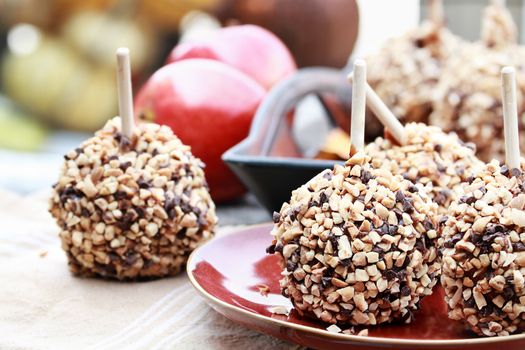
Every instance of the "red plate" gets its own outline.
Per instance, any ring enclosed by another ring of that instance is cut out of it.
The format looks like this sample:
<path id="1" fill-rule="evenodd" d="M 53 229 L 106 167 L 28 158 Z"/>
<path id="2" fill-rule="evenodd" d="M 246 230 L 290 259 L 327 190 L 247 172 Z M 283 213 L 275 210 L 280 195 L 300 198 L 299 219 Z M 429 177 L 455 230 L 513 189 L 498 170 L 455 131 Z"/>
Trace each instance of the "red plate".
<path id="1" fill-rule="evenodd" d="M 331 333 L 326 330 L 327 324 L 315 320 L 302 318 L 293 311 L 287 316 L 272 314 L 270 309 L 275 306 L 291 307 L 291 303 L 280 294 L 279 283 L 281 269 L 276 256 L 269 256 L 264 251 L 271 241 L 270 231 L 272 224 L 265 224 L 240 229 L 228 235 L 212 240 L 195 251 L 188 260 L 187 269 L 190 280 L 193 285 L 214 309 L 236 323 L 273 336 L 305 346 L 318 349 L 374 350 L 385 349 L 460 349 L 493 350 L 503 345 L 506 350 L 525 350 L 525 334 L 491 338 L 478 338 L 465 330 L 461 324 L 448 319 L 442 290 L 437 287 L 433 296 L 425 298 L 413 322 L 408 325 L 390 325 L 369 328 L 369 337 Z M 265 296 L 260 293 L 258 285 L 267 285 L 271 291 Z"/>

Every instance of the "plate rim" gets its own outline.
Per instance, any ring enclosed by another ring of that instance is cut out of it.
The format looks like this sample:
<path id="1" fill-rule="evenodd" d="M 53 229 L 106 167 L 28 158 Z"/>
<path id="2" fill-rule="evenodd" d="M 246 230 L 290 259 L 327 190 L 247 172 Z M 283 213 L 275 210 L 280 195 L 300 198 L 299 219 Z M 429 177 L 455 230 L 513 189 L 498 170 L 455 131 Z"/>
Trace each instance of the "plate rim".
<path id="1" fill-rule="evenodd" d="M 218 237 L 214 237 L 194 250 L 190 255 L 186 264 L 186 272 L 191 284 L 204 299 L 219 306 L 234 312 L 240 313 L 247 317 L 272 325 L 290 328 L 294 330 L 315 334 L 324 337 L 363 343 L 387 345 L 409 346 L 413 345 L 434 347 L 441 346 L 479 345 L 494 344 L 503 344 L 512 341 L 516 341 L 521 339 L 525 339 L 525 333 L 511 335 L 500 337 L 484 337 L 464 339 L 416 339 L 388 338 L 368 336 L 362 336 L 340 333 L 334 333 L 321 329 L 285 321 L 254 313 L 234 305 L 228 303 L 210 294 L 198 283 L 190 269 L 193 265 L 193 261 L 202 248 L 210 244 L 217 240 L 225 239 L 232 235 L 242 235 L 243 231 L 260 227 L 271 226 L 270 222 L 251 225 L 246 225 L 232 229 L 227 233 Z"/>

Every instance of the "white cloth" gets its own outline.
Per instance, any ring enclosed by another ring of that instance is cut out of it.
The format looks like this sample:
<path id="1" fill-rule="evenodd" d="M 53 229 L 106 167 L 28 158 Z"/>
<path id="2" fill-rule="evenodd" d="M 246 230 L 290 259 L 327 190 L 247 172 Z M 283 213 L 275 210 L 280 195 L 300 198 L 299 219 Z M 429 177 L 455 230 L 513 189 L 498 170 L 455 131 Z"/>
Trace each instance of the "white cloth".
<path id="1" fill-rule="evenodd" d="M 185 274 L 176 277 L 147 282 L 129 283 L 72 277 L 68 270 L 65 254 L 61 249 L 57 233 L 58 229 L 47 211 L 47 193 L 38 196 L 24 197 L 0 191 L 0 349 L 7 349 L 229 349 L 293 349 L 297 347 L 268 336 L 246 329 L 231 322 L 211 309 L 191 286 Z M 228 230 L 223 228 L 218 234 L 223 234 Z"/>

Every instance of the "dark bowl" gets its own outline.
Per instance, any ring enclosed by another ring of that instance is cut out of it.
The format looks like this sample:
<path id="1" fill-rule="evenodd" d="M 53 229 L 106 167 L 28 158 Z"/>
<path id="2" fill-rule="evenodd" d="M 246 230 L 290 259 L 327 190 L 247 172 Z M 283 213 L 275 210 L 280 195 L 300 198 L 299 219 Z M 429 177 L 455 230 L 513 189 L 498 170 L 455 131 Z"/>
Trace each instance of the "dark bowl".
<path id="1" fill-rule="evenodd" d="M 247 138 L 224 153 L 222 158 L 245 185 L 268 211 L 272 212 L 280 209 L 283 202 L 290 200 L 291 192 L 325 169 L 330 168 L 341 161 L 305 158 L 299 148 L 292 132 L 294 117 L 293 109 L 305 96 L 313 94 L 319 98 L 331 125 L 341 127 L 345 130 L 349 129 L 349 118 L 351 87 L 346 78 L 346 72 L 328 68 L 306 68 L 300 70 L 294 75 L 276 85 L 262 102 L 256 114 Z"/>

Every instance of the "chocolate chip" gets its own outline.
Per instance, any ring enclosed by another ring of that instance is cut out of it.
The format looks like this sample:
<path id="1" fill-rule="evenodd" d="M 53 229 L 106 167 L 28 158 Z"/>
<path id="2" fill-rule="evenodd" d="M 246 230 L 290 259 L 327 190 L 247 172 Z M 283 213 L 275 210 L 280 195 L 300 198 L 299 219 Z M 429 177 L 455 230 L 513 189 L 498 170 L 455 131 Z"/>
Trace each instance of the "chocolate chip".
<path id="1" fill-rule="evenodd" d="M 360 178 L 363 183 L 366 184 L 372 179 L 375 177 L 367 170 L 363 170 L 361 173 L 361 174 Z"/>
<path id="2" fill-rule="evenodd" d="M 439 152 L 441 152 L 442 148 L 443 147 L 439 144 L 435 144 L 437 145 L 434 145 L 434 151 Z"/>
<path id="3" fill-rule="evenodd" d="M 194 207 L 189 204 L 189 203 L 185 201 L 181 203 L 180 203 L 179 207 L 185 214 L 189 214 L 193 212 Z"/>
<path id="4" fill-rule="evenodd" d="M 187 228 L 182 228 L 184 229 L 179 230 L 176 235 L 178 239 L 184 239 L 186 236 L 187 232 Z"/>
<path id="5" fill-rule="evenodd" d="M 151 186 L 151 184 L 147 181 L 145 181 L 145 180 L 141 178 L 137 180 L 137 185 L 138 183 L 139 188 L 146 189 L 150 188 Z"/>
<path id="6" fill-rule="evenodd" d="M 456 234 L 450 238 L 446 240 L 445 240 L 444 244 L 443 244 L 445 248 L 453 248 L 457 242 L 459 242 L 462 238 L 463 237 L 461 233 L 457 233 L 459 234 Z"/>
<path id="7" fill-rule="evenodd" d="M 347 267 L 351 265 L 352 261 L 350 258 L 346 258 L 348 259 L 344 259 L 340 260 L 340 264 L 343 266 Z"/>
<path id="8" fill-rule="evenodd" d="M 342 308 L 344 309 L 341 309 L 340 313 L 339 313 L 343 319 L 350 319 L 352 316 L 352 311 Z"/>
<path id="9" fill-rule="evenodd" d="M 113 277 L 117 275 L 116 267 L 112 264 L 102 264 L 95 262 L 95 270 L 103 277 Z M 110 255 L 112 254 L 111 252 Z M 115 259 L 110 259 L 113 260 Z"/>
<path id="10" fill-rule="evenodd" d="M 379 246 L 375 246 L 372 248 L 372 252 L 374 252 L 378 253 L 379 257 L 379 260 L 382 260 L 384 257 L 385 253 L 382 248 L 379 247 Z"/>
<path id="11" fill-rule="evenodd" d="M 117 142 L 121 143 L 120 142 L 122 139 L 122 133 L 120 132 L 115 132 L 114 134 L 114 138 Z"/>
<path id="12" fill-rule="evenodd" d="M 331 231 L 328 237 L 332 245 L 333 250 L 337 250 L 338 248 L 338 237 L 333 234 Z"/>
<path id="13" fill-rule="evenodd" d="M 427 218 L 425 218 L 423 222 L 423 225 L 424 229 L 428 231 L 434 229 L 434 226 L 432 222 Z"/>
<path id="14" fill-rule="evenodd" d="M 465 203 L 469 205 L 470 205 L 476 202 L 476 198 L 473 196 L 461 196 L 459 200 L 461 204 L 462 203 Z"/>
<path id="15" fill-rule="evenodd" d="M 405 196 L 403 192 L 399 190 L 395 193 L 395 198 L 396 202 L 401 202 L 405 201 Z"/>
<path id="16" fill-rule="evenodd" d="M 124 219 L 120 220 L 118 220 L 115 224 L 117 227 L 123 231 L 128 231 L 130 228 L 132 224 L 132 222 L 128 220 Z"/>
<path id="17" fill-rule="evenodd" d="M 323 287 L 326 288 L 332 285 L 332 281 L 331 283 L 332 278 L 330 277 L 322 277 L 321 282 Z"/>
<path id="18" fill-rule="evenodd" d="M 331 180 L 333 176 L 331 172 L 329 171 L 328 171 L 323 174 L 323 178 L 328 179 L 326 180 Z"/>
<path id="19" fill-rule="evenodd" d="M 328 202 L 328 197 L 325 192 L 322 192 L 320 193 L 319 206 L 321 206 L 325 203 Z"/>
<path id="20" fill-rule="evenodd" d="M 320 206 L 318 201 L 316 201 L 312 199 L 311 199 L 308 205 L 309 208 L 314 207 L 318 207 Z"/>
<path id="21" fill-rule="evenodd" d="M 79 200 L 85 196 L 83 192 L 71 186 L 67 186 L 63 191 L 58 193 L 59 195 L 60 200 L 63 205 L 69 200 Z"/>
<path id="22" fill-rule="evenodd" d="M 406 213 L 410 213 L 409 214 L 414 212 L 414 208 L 412 204 L 409 200 L 406 200 L 402 202 L 403 209 Z"/>
<path id="23" fill-rule="evenodd" d="M 425 47 L 426 46 L 425 41 L 421 38 L 417 38 L 419 39 L 414 40 L 414 44 L 417 48 L 421 49 Z"/>
<path id="24" fill-rule="evenodd" d="M 128 198 L 126 197 L 128 196 L 126 192 L 122 191 L 118 191 L 114 193 L 113 197 L 118 201 Z"/>
<path id="25" fill-rule="evenodd" d="M 415 249 L 423 253 L 425 253 L 427 250 L 424 240 L 417 240 L 415 244 Z"/>
<path id="26" fill-rule="evenodd" d="M 473 232 L 472 231 L 471 239 L 472 243 L 476 245 L 482 242 L 482 235 L 477 234 Z M 461 234 L 457 234 L 452 237 L 454 238 L 458 236 L 460 237 L 458 240 L 459 241 L 461 239 Z"/>
<path id="27" fill-rule="evenodd" d="M 384 272 L 384 274 L 387 280 L 390 281 L 395 279 L 399 276 L 398 275 L 394 270 L 386 270 L 386 272 Z"/>
<path id="28" fill-rule="evenodd" d="M 465 306 L 468 308 L 473 308 L 475 304 L 475 301 L 473 297 L 470 298 L 464 302 Z"/>
<path id="29" fill-rule="evenodd" d="M 275 244 L 274 244 L 270 245 L 270 246 L 266 248 L 266 253 L 269 254 L 273 255 L 275 252 Z"/>
<path id="30" fill-rule="evenodd" d="M 289 210 L 287 214 L 289 217 L 291 221 L 295 221 L 297 219 L 297 215 L 300 213 L 300 209 L 299 207 L 295 207 L 295 208 Z"/>
<path id="31" fill-rule="evenodd" d="M 518 252 L 520 252 L 525 251 L 525 244 L 522 243 L 522 242 L 512 243 L 513 251 Z"/>
<path id="32" fill-rule="evenodd" d="M 297 267 L 297 263 L 291 262 L 293 261 L 288 260 L 287 263 L 286 268 L 289 272 L 293 272 Z"/>
<path id="33" fill-rule="evenodd" d="M 509 174 L 509 167 L 508 169 L 507 165 L 502 165 L 500 168 L 500 173 L 505 176 L 508 176 Z"/>
<path id="34" fill-rule="evenodd" d="M 410 186 L 409 184 L 408 190 L 409 192 L 414 193 L 418 192 L 418 190 L 417 186 L 411 184 Z"/>
<path id="35" fill-rule="evenodd" d="M 283 251 L 283 246 L 281 242 L 277 242 L 277 244 L 275 246 L 275 252 L 277 252 L 282 253 Z"/>
<path id="36" fill-rule="evenodd" d="M 133 164 L 129 161 L 123 163 L 121 163 L 119 167 L 124 172 Z"/>
<path id="37" fill-rule="evenodd" d="M 140 255 L 135 253 L 131 253 L 129 250 L 126 254 L 124 261 L 125 265 L 130 266 L 132 266 L 140 257 Z"/>
<path id="38" fill-rule="evenodd" d="M 111 261 L 116 261 L 120 260 L 120 258 L 117 254 L 113 252 L 109 252 L 108 255 Z"/>
<path id="39" fill-rule="evenodd" d="M 119 143 L 121 149 L 126 151 L 131 150 L 131 146 L 132 144 L 131 139 L 126 136 L 122 135 L 121 134 L 120 140 L 117 140 L 117 138 L 115 138 Z"/>
<path id="40" fill-rule="evenodd" d="M 404 285 L 401 289 L 401 295 L 404 296 L 409 296 L 411 293 L 411 288 L 406 285 Z"/>
<path id="41" fill-rule="evenodd" d="M 275 223 L 279 223 L 280 219 L 280 213 L 275 211 L 274 211 L 272 215 L 273 222 Z"/>
<path id="42" fill-rule="evenodd" d="M 522 173 L 520 169 L 514 168 L 510 170 L 510 173 L 512 177 L 517 177 L 521 175 Z"/>
<path id="43" fill-rule="evenodd" d="M 144 218 L 145 216 L 145 212 L 143 208 L 139 207 L 134 207 L 134 210 L 137 214 L 139 218 Z"/>
<path id="44" fill-rule="evenodd" d="M 480 310 L 480 316 L 483 317 L 487 317 L 493 313 L 493 311 L 494 307 L 490 304 L 488 304 Z"/>
<path id="45" fill-rule="evenodd" d="M 505 287 L 503 291 L 503 295 L 506 300 L 512 300 L 514 298 L 515 294 L 515 292 L 513 288 L 509 287 Z"/>

